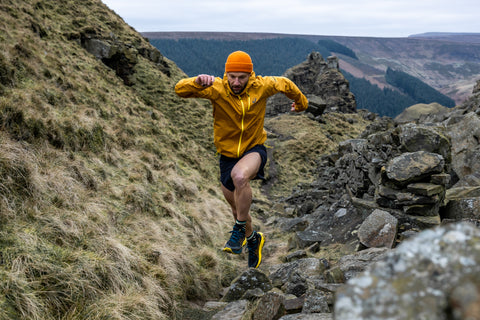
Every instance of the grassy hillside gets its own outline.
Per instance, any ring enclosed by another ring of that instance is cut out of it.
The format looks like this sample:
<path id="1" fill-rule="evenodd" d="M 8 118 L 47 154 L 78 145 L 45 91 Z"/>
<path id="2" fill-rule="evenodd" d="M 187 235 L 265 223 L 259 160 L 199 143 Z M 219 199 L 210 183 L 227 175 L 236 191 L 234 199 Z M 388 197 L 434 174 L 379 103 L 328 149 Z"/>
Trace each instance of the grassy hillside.
<path id="1" fill-rule="evenodd" d="M 230 227 L 229 210 L 218 192 L 216 161 L 211 140 L 211 111 L 209 106 L 199 101 L 181 101 L 173 92 L 174 83 L 184 75 L 171 61 L 152 62 L 140 53 L 154 48 L 98 0 L 4 1 L 0 5 L 0 307 L 0 319 L 171 319 L 181 300 L 209 297 L 235 276 L 236 261 L 222 255 L 215 249 L 221 246 L 226 235 L 215 232 Z M 84 33 L 129 47 L 137 60 L 128 85 L 110 68 L 83 48 L 80 40 Z"/>

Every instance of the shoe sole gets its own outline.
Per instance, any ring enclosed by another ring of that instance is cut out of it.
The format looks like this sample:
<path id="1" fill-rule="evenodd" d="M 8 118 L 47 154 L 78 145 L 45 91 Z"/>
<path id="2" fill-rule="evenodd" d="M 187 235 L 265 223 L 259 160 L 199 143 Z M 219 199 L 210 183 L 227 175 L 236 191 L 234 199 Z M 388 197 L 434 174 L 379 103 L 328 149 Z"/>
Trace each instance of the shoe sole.
<path id="1" fill-rule="evenodd" d="M 261 239 L 258 250 L 258 260 L 257 265 L 253 268 L 258 268 L 261 263 L 262 257 L 262 251 L 265 240 L 264 234 L 260 232 L 256 232 L 261 236 Z"/>
<path id="2" fill-rule="evenodd" d="M 245 238 L 242 244 L 242 248 L 237 251 L 232 250 L 230 247 L 224 247 L 223 250 L 225 252 L 233 254 L 241 254 L 242 251 L 244 246 L 245 246 L 247 242 L 246 238 Z"/>
<path id="3" fill-rule="evenodd" d="M 243 251 L 242 250 L 241 248 L 239 251 L 235 251 L 230 248 L 231 247 L 226 247 L 222 249 L 224 250 L 223 251 L 228 253 L 235 254 L 239 254 Z"/>

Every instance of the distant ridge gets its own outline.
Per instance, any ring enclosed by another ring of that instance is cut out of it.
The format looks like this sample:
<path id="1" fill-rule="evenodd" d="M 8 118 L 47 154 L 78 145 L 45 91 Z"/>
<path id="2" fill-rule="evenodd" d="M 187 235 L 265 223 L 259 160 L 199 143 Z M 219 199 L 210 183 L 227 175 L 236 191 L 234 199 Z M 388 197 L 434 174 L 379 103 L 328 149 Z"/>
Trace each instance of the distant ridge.
<path id="1" fill-rule="evenodd" d="M 426 33 L 416 34 L 408 36 L 408 38 L 415 38 L 435 40 L 439 40 L 456 42 L 471 43 L 480 43 L 480 33 L 464 33 L 442 32 L 428 32 Z"/>
<path id="2" fill-rule="evenodd" d="M 306 38 L 313 41 L 316 41 L 324 36 L 311 35 L 291 34 L 274 33 L 238 32 L 187 32 L 189 31 L 183 32 L 146 32 L 140 33 L 145 37 L 151 39 L 170 39 L 174 40 L 183 39 L 189 39 L 196 38 L 194 39 L 215 40 L 258 40 L 278 38 L 289 37 L 302 38 Z"/>
<path id="3" fill-rule="evenodd" d="M 140 34 L 149 39 L 173 39 L 171 40 L 187 39 L 222 40 L 241 40 L 245 41 L 250 40 L 258 40 L 280 38 L 301 38 L 313 41 L 315 42 L 321 39 L 334 38 L 370 38 L 374 39 L 376 37 L 363 37 L 341 36 L 312 35 L 310 34 L 296 34 L 274 33 L 248 32 L 207 32 L 185 31 L 170 31 L 166 32 L 143 32 Z M 405 38 L 397 38 L 400 39 L 407 39 Z"/>
<path id="4" fill-rule="evenodd" d="M 191 31 L 170 31 L 162 32 L 143 32 L 140 34 L 149 39 L 170 39 L 174 40 L 185 39 L 223 40 L 240 40 L 245 41 L 292 37 L 306 39 L 315 42 L 321 39 L 394 39 L 407 40 L 411 39 L 428 40 L 439 40 L 451 42 L 474 43 L 480 43 L 480 33 L 465 33 L 443 32 L 429 32 L 410 35 L 407 37 L 377 37 L 355 36 L 335 36 L 304 34 L 271 33 L 253 32 L 225 32 L 205 31 L 201 32 Z"/>

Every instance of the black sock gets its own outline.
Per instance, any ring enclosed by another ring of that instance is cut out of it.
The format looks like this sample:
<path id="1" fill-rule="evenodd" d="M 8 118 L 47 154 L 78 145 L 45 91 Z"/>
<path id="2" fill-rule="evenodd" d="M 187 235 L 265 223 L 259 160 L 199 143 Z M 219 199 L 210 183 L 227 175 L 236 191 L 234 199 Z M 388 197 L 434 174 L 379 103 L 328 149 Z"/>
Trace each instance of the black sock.
<path id="1" fill-rule="evenodd" d="M 234 223 L 243 229 L 245 229 L 246 225 L 246 221 L 242 221 L 236 220 L 236 223 Z"/>
<path id="2" fill-rule="evenodd" d="M 256 242 L 256 231 L 253 231 L 251 235 L 248 237 L 247 236 L 247 241 L 252 242 Z"/>

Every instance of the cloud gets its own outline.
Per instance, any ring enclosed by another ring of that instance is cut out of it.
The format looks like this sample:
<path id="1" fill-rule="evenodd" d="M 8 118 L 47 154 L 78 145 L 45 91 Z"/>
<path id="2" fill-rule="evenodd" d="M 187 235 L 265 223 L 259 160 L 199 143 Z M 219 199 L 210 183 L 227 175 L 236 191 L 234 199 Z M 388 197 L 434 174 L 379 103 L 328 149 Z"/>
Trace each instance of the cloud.
<path id="1" fill-rule="evenodd" d="M 269 1 L 245 0 L 236 2 L 215 0 L 192 1 L 188 0 L 177 0 L 166 3 L 155 0 L 102 0 L 113 10 L 138 31 L 226 31 L 249 32 L 266 32 L 300 34 L 344 35 L 355 36 L 406 36 L 410 34 L 433 31 L 456 32 L 480 32 L 480 21 L 476 13 L 480 11 L 480 2 L 471 0 L 408 0 L 358 1 L 346 0 L 338 2 L 320 0 L 300 0 L 296 1 L 284 0 Z"/>

